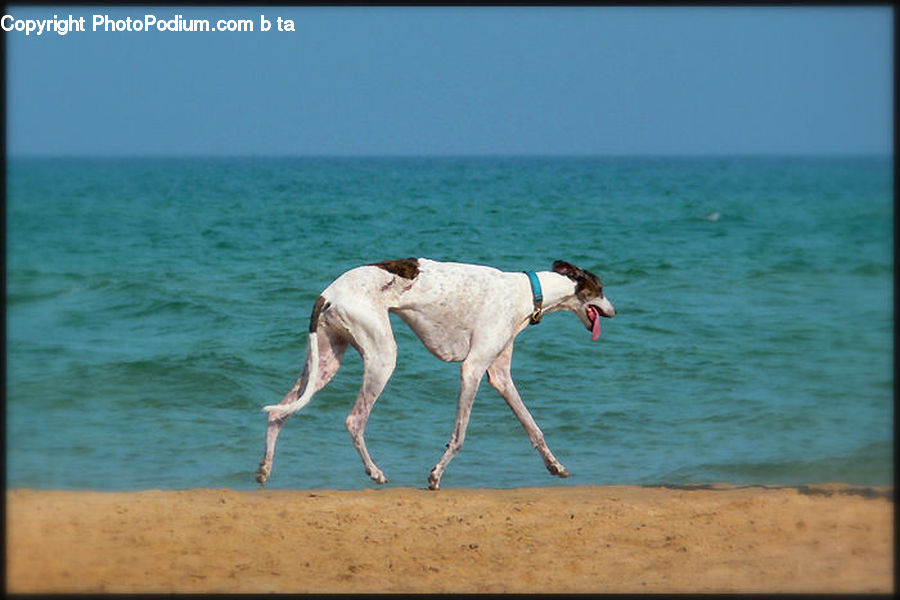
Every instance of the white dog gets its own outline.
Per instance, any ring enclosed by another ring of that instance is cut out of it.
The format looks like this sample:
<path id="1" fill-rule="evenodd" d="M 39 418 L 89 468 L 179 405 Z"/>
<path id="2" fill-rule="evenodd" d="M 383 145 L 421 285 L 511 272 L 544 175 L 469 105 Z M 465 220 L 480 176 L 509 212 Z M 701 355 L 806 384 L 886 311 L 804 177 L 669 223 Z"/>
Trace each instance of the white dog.
<path id="1" fill-rule="evenodd" d="M 474 398 L 485 373 L 519 419 L 551 474 L 566 478 L 569 472 L 553 455 L 512 382 L 510 367 L 515 337 L 530 324 L 538 323 L 544 313 L 565 310 L 574 312 L 597 340 L 600 334 L 600 317 L 614 317 L 615 309 L 605 297 L 599 277 L 564 261 L 555 261 L 551 272 L 503 272 L 493 267 L 410 258 L 357 267 L 343 274 L 324 290 L 315 303 L 310 320 L 307 359 L 301 376 L 280 404 L 263 407 L 269 413 L 265 453 L 257 473 L 257 480 L 263 488 L 272 468 L 277 437 L 288 416 L 304 407 L 333 377 L 349 344 L 361 354 L 364 364 L 363 383 L 356 402 L 345 423 L 368 474 L 378 484 L 388 481 L 382 471 L 374 464 L 366 448 L 364 432 L 371 409 L 387 383 L 395 367 L 397 351 L 388 313 L 397 313 L 434 355 L 444 361 L 461 362 L 461 382 L 454 429 L 446 450 L 428 477 L 430 489 L 438 489 L 444 469 L 462 446 Z"/>

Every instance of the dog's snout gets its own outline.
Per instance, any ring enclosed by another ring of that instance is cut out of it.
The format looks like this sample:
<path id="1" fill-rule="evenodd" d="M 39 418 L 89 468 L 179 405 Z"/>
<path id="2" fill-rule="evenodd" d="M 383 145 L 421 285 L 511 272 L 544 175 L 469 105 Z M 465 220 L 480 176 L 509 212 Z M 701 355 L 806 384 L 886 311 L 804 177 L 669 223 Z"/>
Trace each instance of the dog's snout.
<path id="1" fill-rule="evenodd" d="M 616 311 L 612 304 L 605 298 L 601 298 L 595 305 L 600 315 L 606 318 L 612 318 L 616 315 Z"/>

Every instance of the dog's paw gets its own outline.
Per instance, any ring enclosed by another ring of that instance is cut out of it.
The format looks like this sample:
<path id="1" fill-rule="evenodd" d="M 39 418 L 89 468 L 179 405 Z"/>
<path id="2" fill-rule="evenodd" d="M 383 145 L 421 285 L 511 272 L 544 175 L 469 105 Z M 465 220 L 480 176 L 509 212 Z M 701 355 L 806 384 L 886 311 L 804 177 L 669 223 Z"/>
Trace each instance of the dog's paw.
<path id="1" fill-rule="evenodd" d="M 271 470 L 271 463 L 267 461 L 265 456 L 259 463 L 255 478 L 258 483 L 264 485 L 270 474 Z"/>
<path id="2" fill-rule="evenodd" d="M 379 484 L 385 484 L 388 480 L 384 474 L 380 469 L 375 468 L 374 470 L 366 469 L 367 475 L 374 481 Z"/>
<path id="3" fill-rule="evenodd" d="M 548 471 L 553 475 L 563 478 L 566 478 L 570 476 L 570 472 L 560 463 L 556 463 L 547 466 Z"/>

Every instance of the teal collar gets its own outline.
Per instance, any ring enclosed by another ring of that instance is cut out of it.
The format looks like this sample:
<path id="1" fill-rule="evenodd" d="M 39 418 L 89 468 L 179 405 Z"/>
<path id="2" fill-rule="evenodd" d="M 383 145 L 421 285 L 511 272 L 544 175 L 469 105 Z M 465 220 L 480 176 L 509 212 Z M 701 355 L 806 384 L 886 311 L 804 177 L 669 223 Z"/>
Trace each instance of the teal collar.
<path id="1" fill-rule="evenodd" d="M 528 276 L 531 288 L 533 298 L 534 310 L 530 317 L 530 324 L 537 324 L 541 321 L 542 315 L 542 305 L 543 299 L 541 287 L 537 274 L 533 271 L 523 271 Z"/>

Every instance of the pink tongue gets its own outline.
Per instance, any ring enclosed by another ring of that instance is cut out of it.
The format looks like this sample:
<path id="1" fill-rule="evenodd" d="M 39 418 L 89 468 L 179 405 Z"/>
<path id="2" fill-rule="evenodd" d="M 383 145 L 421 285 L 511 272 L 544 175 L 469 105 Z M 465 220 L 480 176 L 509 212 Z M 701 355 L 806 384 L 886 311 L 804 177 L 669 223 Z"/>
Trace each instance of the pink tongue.
<path id="1" fill-rule="evenodd" d="M 601 319 L 598 313 L 594 310 L 591 314 L 593 321 L 592 330 L 591 334 L 592 340 L 596 341 L 600 337 L 601 333 Z"/>

